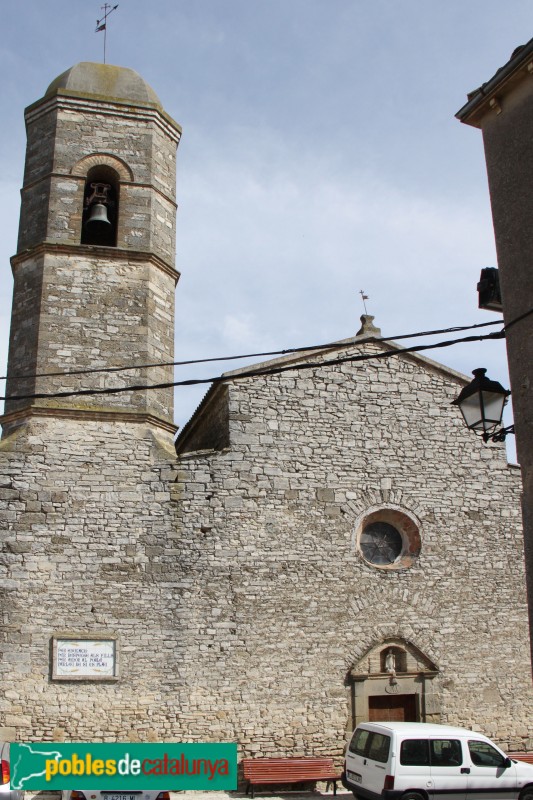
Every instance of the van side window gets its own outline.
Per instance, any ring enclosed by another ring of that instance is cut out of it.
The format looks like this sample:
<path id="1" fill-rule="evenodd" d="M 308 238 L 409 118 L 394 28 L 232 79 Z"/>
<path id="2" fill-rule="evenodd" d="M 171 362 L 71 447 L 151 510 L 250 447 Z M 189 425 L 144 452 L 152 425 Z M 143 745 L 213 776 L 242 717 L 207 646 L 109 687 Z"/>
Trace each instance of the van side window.
<path id="1" fill-rule="evenodd" d="M 435 766 L 452 767 L 462 765 L 462 752 L 460 740 L 436 739 L 430 740 L 431 752 L 431 765 Z"/>
<path id="2" fill-rule="evenodd" d="M 469 740 L 468 743 L 469 750 L 472 763 L 477 766 L 498 767 L 502 767 L 505 760 L 504 756 L 489 744 L 481 741 Z"/>
<path id="3" fill-rule="evenodd" d="M 425 766 L 429 765 L 429 741 L 426 739 L 414 739 L 412 740 L 406 740 L 402 741 L 400 751 L 400 762 L 402 765 L 415 766 Z"/>
<path id="4" fill-rule="evenodd" d="M 369 731 L 359 728 L 361 729 L 357 729 L 350 743 L 349 747 L 349 751 L 357 755 L 364 756 L 367 743 L 370 733 Z"/>
<path id="5" fill-rule="evenodd" d="M 390 737 L 375 732 L 371 734 L 371 738 L 367 750 L 367 756 L 369 759 L 384 763 L 388 760 L 390 744 Z"/>

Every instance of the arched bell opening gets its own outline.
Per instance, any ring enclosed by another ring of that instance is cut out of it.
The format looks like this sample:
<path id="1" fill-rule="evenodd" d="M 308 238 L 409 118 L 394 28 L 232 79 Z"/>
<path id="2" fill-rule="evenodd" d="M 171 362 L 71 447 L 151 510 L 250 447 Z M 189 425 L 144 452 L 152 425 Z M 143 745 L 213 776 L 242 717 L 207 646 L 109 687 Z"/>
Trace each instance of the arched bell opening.
<path id="1" fill-rule="evenodd" d="M 91 168 L 87 174 L 84 193 L 81 241 L 84 244 L 116 247 L 117 241 L 117 231 L 119 200 L 119 177 L 116 171 L 107 165 L 100 165 Z"/>

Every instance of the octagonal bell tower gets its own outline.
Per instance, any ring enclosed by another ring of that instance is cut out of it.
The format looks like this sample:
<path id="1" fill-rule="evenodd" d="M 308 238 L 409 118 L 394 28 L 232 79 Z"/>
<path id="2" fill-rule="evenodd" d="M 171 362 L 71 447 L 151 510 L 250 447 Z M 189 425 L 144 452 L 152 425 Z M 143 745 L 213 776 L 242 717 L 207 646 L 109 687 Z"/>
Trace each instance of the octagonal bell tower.
<path id="1" fill-rule="evenodd" d="M 149 389 L 150 385 L 172 382 L 172 366 L 145 367 L 141 365 L 173 362 L 174 290 L 179 276 L 174 267 L 175 237 L 175 156 L 181 133 L 180 126 L 165 113 L 156 94 L 134 70 L 97 63 L 79 63 L 54 80 L 43 97 L 26 110 L 27 148 L 17 254 L 12 259 L 14 290 L 8 368 L 7 401 L 2 423 L 5 435 L 34 418 L 43 416 L 144 423 L 173 433 L 173 388 Z M 78 394 L 89 389 L 126 389 L 116 394 Z M 98 369 L 131 366 L 127 372 L 102 372 Z"/>

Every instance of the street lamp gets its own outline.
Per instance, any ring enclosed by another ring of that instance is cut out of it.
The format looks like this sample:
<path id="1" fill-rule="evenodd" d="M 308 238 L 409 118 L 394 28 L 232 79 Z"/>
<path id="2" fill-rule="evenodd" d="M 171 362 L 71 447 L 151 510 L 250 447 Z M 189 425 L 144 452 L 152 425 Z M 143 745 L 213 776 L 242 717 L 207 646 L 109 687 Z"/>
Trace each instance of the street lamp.
<path id="1" fill-rule="evenodd" d="M 458 405 L 468 428 L 482 437 L 485 443 L 491 440 L 495 442 L 504 441 L 507 435 L 514 432 L 514 425 L 496 430 L 501 424 L 504 407 L 510 394 L 499 382 L 490 380 L 486 376 L 486 369 L 478 368 L 473 371 L 474 378 L 470 384 L 463 389 L 453 404 Z"/>

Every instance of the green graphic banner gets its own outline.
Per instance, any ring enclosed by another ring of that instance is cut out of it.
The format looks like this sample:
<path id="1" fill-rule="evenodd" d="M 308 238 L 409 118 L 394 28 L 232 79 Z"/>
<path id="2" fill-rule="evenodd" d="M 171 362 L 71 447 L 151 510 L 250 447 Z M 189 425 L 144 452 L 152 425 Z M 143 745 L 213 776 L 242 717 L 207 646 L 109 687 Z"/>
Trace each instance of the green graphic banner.
<path id="1" fill-rule="evenodd" d="M 11 788 L 23 790 L 64 790 L 120 792 L 130 791 L 229 790 L 237 789 L 237 745 L 233 743 L 173 743 L 169 744 L 139 743 L 20 743 L 11 745 Z"/>

